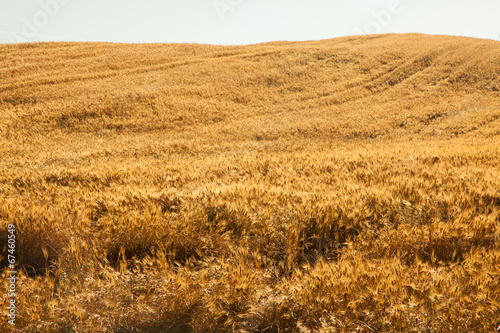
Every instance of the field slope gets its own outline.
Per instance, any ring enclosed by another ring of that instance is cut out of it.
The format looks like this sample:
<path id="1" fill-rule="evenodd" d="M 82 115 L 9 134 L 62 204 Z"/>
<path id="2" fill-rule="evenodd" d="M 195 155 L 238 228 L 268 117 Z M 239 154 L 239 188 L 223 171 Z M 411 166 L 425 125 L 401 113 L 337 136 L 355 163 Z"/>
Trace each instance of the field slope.
<path id="1" fill-rule="evenodd" d="M 305 42 L 280 42 L 234 47 L 180 44 L 41 43 L 0 46 L 0 269 L 7 275 L 7 225 L 15 224 L 18 269 L 16 326 L 11 326 L 2 314 L 0 332 L 254 332 L 492 332 L 500 329 L 500 42 L 459 37 L 390 34 Z M 1 282 L 2 313 L 6 311 L 8 284 Z"/>

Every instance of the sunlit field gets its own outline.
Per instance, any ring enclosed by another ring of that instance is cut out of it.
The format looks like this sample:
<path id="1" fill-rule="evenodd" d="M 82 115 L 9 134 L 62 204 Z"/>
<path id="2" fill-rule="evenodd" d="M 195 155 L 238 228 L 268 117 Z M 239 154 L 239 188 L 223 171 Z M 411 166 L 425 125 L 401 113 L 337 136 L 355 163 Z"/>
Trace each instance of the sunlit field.
<path id="1" fill-rule="evenodd" d="M 411 34 L 363 36 L 306 42 L 280 42 L 238 47 L 179 44 L 39 43 L 0 46 L 0 237 L 2 318 L 0 332 L 497 332 L 500 326 L 500 42 L 468 38 Z M 8 323 L 8 245 L 9 225 L 15 226 L 17 280 L 15 325 Z"/>

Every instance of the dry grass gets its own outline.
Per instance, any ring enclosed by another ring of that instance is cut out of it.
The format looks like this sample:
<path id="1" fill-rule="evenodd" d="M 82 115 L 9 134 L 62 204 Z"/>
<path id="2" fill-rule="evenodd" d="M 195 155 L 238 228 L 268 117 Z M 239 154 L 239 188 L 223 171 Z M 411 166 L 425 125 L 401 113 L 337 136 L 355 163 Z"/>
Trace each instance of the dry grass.
<path id="1" fill-rule="evenodd" d="M 413 35 L 383 35 L 308 42 L 229 47 L 194 45 L 133 45 L 70 43 L 0 45 L 0 234 L 6 232 L 9 222 L 18 226 L 19 304 L 15 332 L 495 332 L 500 325 L 500 46 L 498 42 L 456 37 Z M 5 299 L 7 284 L 1 283 L 0 294 Z M 0 330 L 8 332 L 12 327 L 4 323 Z"/>

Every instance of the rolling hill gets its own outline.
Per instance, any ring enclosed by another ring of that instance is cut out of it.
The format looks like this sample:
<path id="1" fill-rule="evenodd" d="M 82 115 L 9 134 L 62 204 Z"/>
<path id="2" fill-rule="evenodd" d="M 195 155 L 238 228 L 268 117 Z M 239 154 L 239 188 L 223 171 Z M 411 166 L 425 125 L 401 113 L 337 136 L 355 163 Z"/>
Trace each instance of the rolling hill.
<path id="1" fill-rule="evenodd" d="M 15 228 L 18 276 L 15 326 L 0 324 L 0 331 L 39 332 L 353 332 L 491 332 L 500 329 L 500 43 L 492 40 L 413 34 L 387 34 L 302 42 L 279 42 L 242 46 L 175 44 L 49 43 L 0 45 L 0 232 L 2 268 L 7 275 L 7 234 Z M 8 294 L 8 284 L 0 286 L 1 299 Z"/>

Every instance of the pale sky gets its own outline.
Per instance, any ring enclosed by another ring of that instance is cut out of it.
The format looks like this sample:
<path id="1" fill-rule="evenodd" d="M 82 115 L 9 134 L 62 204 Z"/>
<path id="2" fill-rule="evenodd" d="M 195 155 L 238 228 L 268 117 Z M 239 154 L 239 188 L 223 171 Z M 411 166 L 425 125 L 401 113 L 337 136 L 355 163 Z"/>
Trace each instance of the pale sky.
<path id="1" fill-rule="evenodd" d="M 294 0 L 83 0 L 0 0 L 0 43 L 48 41 L 99 41 L 136 43 L 151 42 L 202 43 L 227 45 L 256 43 L 281 40 L 297 41 L 302 40 L 313 40 L 363 34 L 416 32 L 430 34 L 457 35 L 500 40 L 500 0 Z"/>

